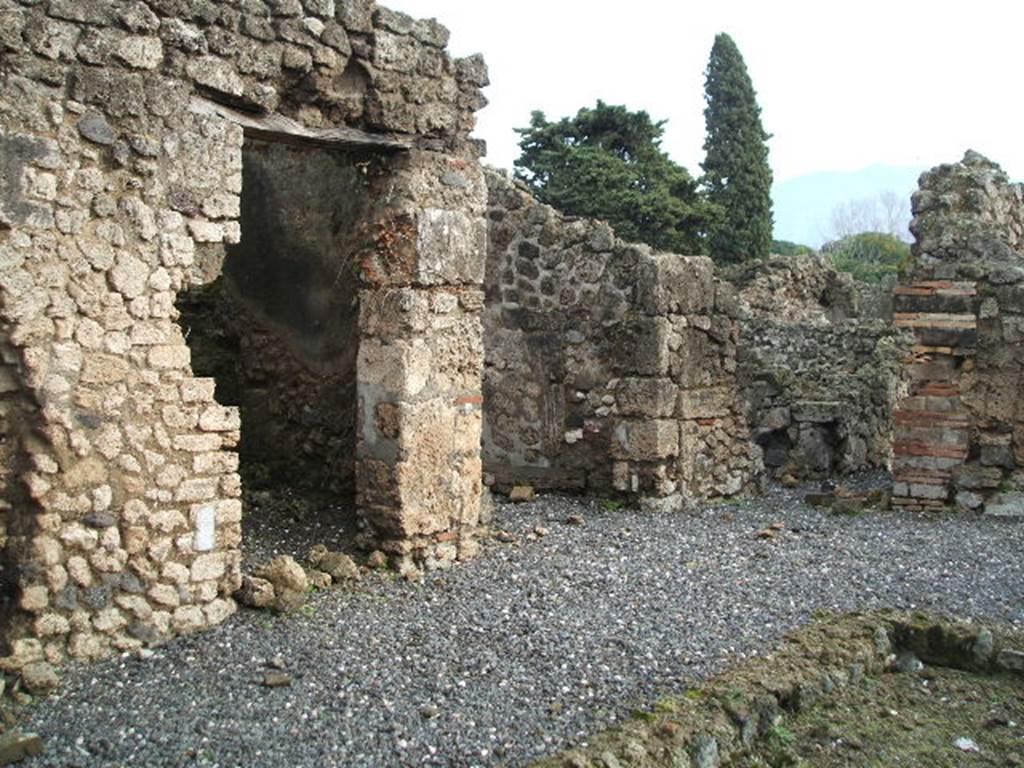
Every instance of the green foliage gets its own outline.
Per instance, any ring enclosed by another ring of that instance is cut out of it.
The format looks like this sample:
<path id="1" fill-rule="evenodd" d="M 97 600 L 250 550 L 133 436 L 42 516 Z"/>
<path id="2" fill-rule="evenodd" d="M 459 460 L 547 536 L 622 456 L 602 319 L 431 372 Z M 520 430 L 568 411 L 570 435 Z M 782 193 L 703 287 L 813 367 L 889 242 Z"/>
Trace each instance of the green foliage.
<path id="1" fill-rule="evenodd" d="M 905 267 L 910 258 L 910 246 L 893 235 L 879 232 L 866 232 L 844 237 L 823 246 L 822 252 L 827 255 L 838 270 L 850 273 L 856 279 L 869 282 L 878 282 L 888 275 L 896 275 Z"/>
<path id="2" fill-rule="evenodd" d="M 755 93 L 743 59 L 733 40 L 722 32 L 715 38 L 706 72 L 705 95 L 707 106 L 704 113 L 706 125 L 704 180 L 710 202 L 720 208 L 722 216 L 710 231 L 710 253 L 717 262 L 726 263 L 763 259 L 769 255 L 773 228 L 771 196 L 772 173 L 768 163 L 768 148 L 766 142 L 770 137 L 763 129 Z"/>
<path id="3" fill-rule="evenodd" d="M 805 245 L 783 240 L 773 240 L 771 244 L 771 253 L 776 255 L 789 256 L 793 256 L 810 254 L 814 252 L 813 248 Z"/>
<path id="4" fill-rule="evenodd" d="M 528 184 L 538 199 L 570 215 L 598 218 L 608 221 L 623 239 L 644 242 L 661 250 L 690 254 L 703 252 L 703 235 L 714 212 L 698 192 L 697 185 L 686 169 L 672 161 L 660 148 L 664 121 L 653 122 L 645 111 L 631 112 L 623 106 L 610 106 L 599 100 L 595 108 L 581 108 L 575 117 L 549 123 L 541 111 L 533 111 L 529 128 L 519 128 L 521 155 L 515 162 L 516 176 Z"/>
<path id="5" fill-rule="evenodd" d="M 791 730 L 780 724 L 776 724 L 768 732 L 766 736 L 769 743 L 781 746 L 790 746 L 795 740 L 795 735 Z"/>

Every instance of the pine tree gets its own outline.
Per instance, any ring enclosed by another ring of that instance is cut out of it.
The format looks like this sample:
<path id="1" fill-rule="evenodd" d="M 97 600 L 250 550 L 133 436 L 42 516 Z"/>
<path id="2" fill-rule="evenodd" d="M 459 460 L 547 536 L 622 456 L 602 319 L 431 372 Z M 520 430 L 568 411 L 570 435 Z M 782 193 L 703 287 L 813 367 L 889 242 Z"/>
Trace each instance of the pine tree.
<path id="1" fill-rule="evenodd" d="M 763 129 L 755 93 L 743 59 L 733 40 L 725 33 L 716 36 L 706 73 L 705 94 L 707 105 L 705 112 L 706 127 L 704 181 L 710 201 L 721 209 L 723 217 L 711 227 L 710 248 L 712 257 L 718 262 L 739 262 L 763 258 L 769 255 L 773 228 L 771 198 L 772 173 L 768 163 L 767 133 Z"/>
<path id="2" fill-rule="evenodd" d="M 696 180 L 661 149 L 664 121 L 653 121 L 645 111 L 633 112 L 623 106 L 609 105 L 599 100 L 595 108 L 581 108 L 575 117 L 549 122 L 541 111 L 533 112 L 529 128 L 519 128 L 521 157 L 515 161 L 516 175 L 530 186 L 538 199 L 568 214 L 608 220 L 622 239 L 644 242 L 656 248 L 688 255 L 704 251 L 703 236 L 714 213 L 701 194 Z"/>

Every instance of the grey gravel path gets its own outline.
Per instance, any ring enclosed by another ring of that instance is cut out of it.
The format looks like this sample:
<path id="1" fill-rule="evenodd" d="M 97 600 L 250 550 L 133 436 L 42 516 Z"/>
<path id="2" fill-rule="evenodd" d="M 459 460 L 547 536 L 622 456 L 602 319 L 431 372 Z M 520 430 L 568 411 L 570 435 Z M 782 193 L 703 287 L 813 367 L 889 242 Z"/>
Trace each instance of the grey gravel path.
<path id="1" fill-rule="evenodd" d="M 696 514 L 649 516 L 626 510 L 604 510 L 598 502 L 549 497 L 524 505 L 499 507 L 496 523 L 519 536 L 518 544 L 491 544 L 477 560 L 416 585 L 374 576 L 353 592 L 336 590 L 314 597 L 312 614 L 273 619 L 245 611 L 217 630 L 164 647 L 145 662 L 129 656 L 72 672 L 59 693 L 30 710 L 25 726 L 43 735 L 48 753 L 30 766 L 414 766 L 521 765 L 581 739 L 660 695 L 775 643 L 786 629 L 809 619 L 814 610 L 878 606 L 922 608 L 1024 625 L 1024 525 L 961 517 L 920 518 L 886 512 L 839 518 L 803 506 L 794 492 L 777 489 L 761 500 L 709 507 Z M 295 678 L 291 687 L 267 689 L 257 684 L 268 659 L 282 654 Z M 788 527 L 774 540 L 756 540 L 754 531 L 780 519 Z M 526 538 L 538 524 L 551 530 L 540 539 Z M 570 513 L 586 517 L 583 526 L 564 523 Z"/>

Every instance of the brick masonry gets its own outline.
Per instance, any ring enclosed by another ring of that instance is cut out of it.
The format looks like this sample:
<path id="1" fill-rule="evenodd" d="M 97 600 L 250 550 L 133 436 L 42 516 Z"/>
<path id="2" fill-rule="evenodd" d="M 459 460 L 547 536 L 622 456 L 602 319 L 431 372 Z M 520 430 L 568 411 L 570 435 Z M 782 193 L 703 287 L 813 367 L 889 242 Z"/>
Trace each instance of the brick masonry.
<path id="1" fill-rule="evenodd" d="M 1004 489 L 1022 484 L 1020 469 L 1024 454 L 1024 413 L 1020 406 L 1024 349 L 1024 189 L 1011 183 L 997 165 L 970 151 L 960 163 L 941 166 L 922 176 L 920 189 L 913 197 L 914 264 L 893 294 L 894 324 L 913 332 L 916 344 L 903 363 L 910 383 L 907 394 L 894 413 L 893 501 L 899 507 L 915 510 L 954 506 L 966 510 L 980 510 Z"/>

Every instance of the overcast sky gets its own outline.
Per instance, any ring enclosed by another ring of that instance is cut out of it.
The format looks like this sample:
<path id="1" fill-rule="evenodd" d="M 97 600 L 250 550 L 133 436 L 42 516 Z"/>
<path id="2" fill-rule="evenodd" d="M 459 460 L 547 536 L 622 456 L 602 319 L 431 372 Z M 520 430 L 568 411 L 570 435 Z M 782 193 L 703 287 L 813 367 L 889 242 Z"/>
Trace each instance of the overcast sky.
<path id="1" fill-rule="evenodd" d="M 526 126 L 532 109 L 542 109 L 550 120 L 571 114 L 598 99 L 647 111 L 656 119 L 668 119 L 663 148 L 696 175 L 703 155 L 703 73 L 715 33 L 729 32 L 745 58 L 761 106 L 764 126 L 771 134 L 771 161 L 777 182 L 813 171 L 856 170 L 874 164 L 929 165 L 958 160 L 969 146 L 991 157 L 1015 179 L 1024 178 L 1024 98 L 1019 80 L 1024 69 L 1021 40 L 1024 6 L 1020 0 L 929 0 L 861 0 L 857 2 L 718 0 L 697 3 L 636 0 L 615 3 L 586 0 L 382 0 L 382 4 L 420 18 L 435 17 L 452 31 L 450 51 L 459 56 L 482 51 L 489 65 L 492 84 L 485 92 L 491 104 L 479 114 L 477 135 L 488 141 L 490 164 L 509 168 L 519 153 L 512 128 Z"/>

